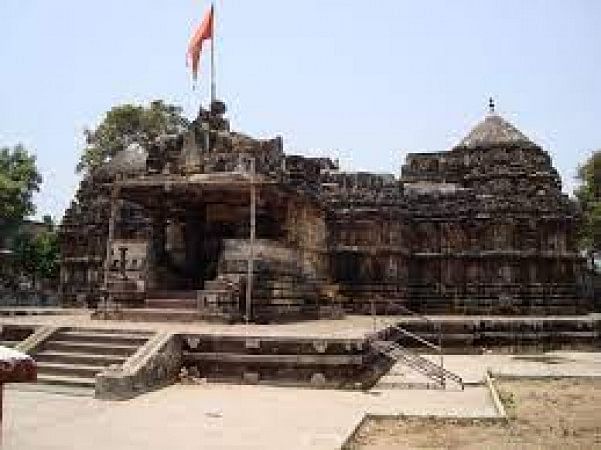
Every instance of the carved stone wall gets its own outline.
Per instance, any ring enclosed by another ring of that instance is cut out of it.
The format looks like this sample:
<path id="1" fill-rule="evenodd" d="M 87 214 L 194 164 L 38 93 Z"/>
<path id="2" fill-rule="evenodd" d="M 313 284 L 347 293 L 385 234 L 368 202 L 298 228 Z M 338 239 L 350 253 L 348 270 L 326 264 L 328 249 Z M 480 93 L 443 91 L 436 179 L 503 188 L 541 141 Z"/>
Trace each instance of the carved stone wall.
<path id="1" fill-rule="evenodd" d="M 583 295 L 584 262 L 577 250 L 575 236 L 580 213 L 573 202 L 561 192 L 561 182 L 548 154 L 498 115 L 489 115 L 450 151 L 408 155 L 400 179 L 391 174 L 345 173 L 330 159 L 284 154 L 282 138 L 259 140 L 231 131 L 220 102 L 209 111 L 202 110 L 184 135 L 161 137 L 149 146 L 143 159 L 138 148 L 125 153 L 83 181 L 74 203 L 65 216 L 61 235 L 62 263 L 61 280 L 65 301 L 73 301 L 81 290 L 90 295 L 99 290 L 108 229 L 109 195 L 116 182 L 121 183 L 119 212 L 115 226 L 116 239 L 146 239 L 149 243 L 149 285 L 159 289 L 167 279 L 160 274 L 183 266 L 174 285 L 184 287 L 183 278 L 200 287 L 193 277 L 222 286 L 217 264 L 225 239 L 248 239 L 250 159 L 254 159 L 257 194 L 257 239 L 267 239 L 291 250 L 318 288 L 335 294 L 350 312 L 369 312 L 375 302 L 379 311 L 393 312 L 400 304 L 422 312 L 527 314 L 570 313 L 590 310 L 591 304 Z"/>

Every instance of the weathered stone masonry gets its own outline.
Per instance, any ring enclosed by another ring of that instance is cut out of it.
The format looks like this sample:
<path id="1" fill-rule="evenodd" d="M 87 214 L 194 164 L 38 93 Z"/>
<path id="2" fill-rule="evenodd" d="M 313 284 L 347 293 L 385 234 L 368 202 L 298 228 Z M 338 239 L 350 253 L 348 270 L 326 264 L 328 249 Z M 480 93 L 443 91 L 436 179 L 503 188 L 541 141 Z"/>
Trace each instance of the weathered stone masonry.
<path id="1" fill-rule="evenodd" d="M 254 159 L 256 175 L 252 177 L 257 196 L 256 235 L 253 295 L 253 318 L 262 321 L 332 316 L 338 314 L 341 304 L 347 312 L 393 312 L 401 306 L 428 313 L 562 314 L 588 311 L 591 307 L 582 292 L 584 263 L 576 249 L 575 230 L 579 216 L 574 203 L 561 192 L 561 181 L 547 153 L 498 115 L 491 113 L 454 148 L 444 152 L 408 155 L 401 176 L 342 172 L 331 159 L 285 155 L 281 138 L 260 141 L 230 130 L 223 103 L 215 102 L 211 112 L 203 110 L 184 134 L 160 137 L 145 149 L 135 145 L 125 150 L 83 180 L 75 200 L 65 216 L 61 232 L 62 265 L 61 283 L 64 302 L 95 301 L 102 292 L 111 206 L 116 212 L 107 277 L 108 294 L 126 309 L 180 308 L 199 318 L 240 319 L 243 314 L 249 240 L 250 158 Z"/>

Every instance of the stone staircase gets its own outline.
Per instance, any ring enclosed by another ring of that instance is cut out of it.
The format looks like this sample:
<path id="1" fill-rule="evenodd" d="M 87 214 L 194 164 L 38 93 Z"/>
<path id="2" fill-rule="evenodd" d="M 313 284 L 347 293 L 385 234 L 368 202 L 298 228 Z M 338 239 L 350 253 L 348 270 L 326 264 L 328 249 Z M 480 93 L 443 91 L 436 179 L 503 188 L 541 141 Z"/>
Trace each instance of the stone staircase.
<path id="1" fill-rule="evenodd" d="M 21 340 L 13 339 L 2 339 L 4 338 L 0 339 L 0 346 L 11 348 L 15 347 Z"/>
<path id="2" fill-rule="evenodd" d="M 377 351 L 395 361 L 397 361 L 410 368 L 420 373 L 427 378 L 432 380 L 443 389 L 449 381 L 454 383 L 464 389 L 465 384 L 462 378 L 458 375 L 446 369 L 441 365 L 436 363 L 425 357 L 420 355 L 409 349 L 399 345 L 394 342 L 386 341 L 373 341 L 371 345 Z"/>
<path id="3" fill-rule="evenodd" d="M 93 393 L 95 385 L 95 376 L 110 366 L 123 364 L 129 356 L 133 355 L 151 337 L 152 333 L 133 331 L 106 329 L 95 329 L 70 328 L 59 330 L 48 339 L 36 353 L 34 357 L 38 367 L 38 385 L 47 385 L 81 389 Z"/>
<path id="4" fill-rule="evenodd" d="M 154 291 L 148 291 L 145 303 L 145 308 L 158 309 L 162 308 L 169 309 L 196 309 L 197 297 L 197 290 L 158 290 Z"/>
<path id="5" fill-rule="evenodd" d="M 153 290 L 147 292 L 143 308 L 120 308 L 115 318 L 134 321 L 159 322 L 171 321 L 182 322 L 189 322 L 203 320 L 231 323 L 241 320 L 244 306 L 244 284 L 243 275 L 237 273 L 231 274 L 217 274 L 216 279 L 204 281 L 204 289 L 194 290 Z M 255 294 L 259 290 L 255 288 Z"/>
<path id="6" fill-rule="evenodd" d="M 147 293 L 143 308 L 120 308 L 114 318 L 124 320 L 148 322 L 164 322 L 168 321 L 179 322 L 190 322 L 202 320 L 205 316 L 199 306 L 199 301 L 204 301 L 204 295 L 210 291 L 204 290 L 200 291 L 194 290 L 155 290 Z"/>
<path id="7" fill-rule="evenodd" d="M 109 314 L 111 318 L 124 320 L 156 322 L 172 321 L 185 322 L 204 320 L 231 323 L 242 320 L 246 311 L 246 282 L 248 274 L 248 264 L 249 242 L 244 239 L 224 239 L 223 248 L 219 258 L 216 277 L 211 280 L 205 280 L 203 289 L 191 290 L 185 283 L 179 284 L 180 290 L 176 290 L 171 283 L 160 284 L 161 290 L 148 291 L 142 307 L 135 308 L 121 307 Z M 252 301 L 252 320 L 258 323 L 264 323 L 311 319 L 323 317 L 337 318 L 342 316 L 341 306 L 328 299 L 322 291 L 325 286 L 329 287 L 327 280 L 319 277 L 311 265 L 299 257 L 297 250 L 277 241 L 266 239 L 260 239 L 255 242 L 255 258 L 253 266 Z"/>

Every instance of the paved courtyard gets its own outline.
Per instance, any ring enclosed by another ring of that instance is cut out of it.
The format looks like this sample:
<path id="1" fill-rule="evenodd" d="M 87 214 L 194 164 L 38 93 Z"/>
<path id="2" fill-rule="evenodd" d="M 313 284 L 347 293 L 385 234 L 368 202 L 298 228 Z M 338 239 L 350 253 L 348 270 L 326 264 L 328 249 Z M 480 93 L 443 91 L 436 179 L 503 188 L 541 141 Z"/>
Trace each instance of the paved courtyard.
<path id="1" fill-rule="evenodd" d="M 448 390 L 430 389 L 401 389 L 394 381 L 419 384 L 420 378 L 398 363 L 370 392 L 361 392 L 212 384 L 176 385 L 124 402 L 99 401 L 91 398 L 32 391 L 16 386 L 5 389 L 4 449 L 18 450 L 65 449 L 89 450 L 170 449 L 272 449 L 329 450 L 338 449 L 366 415 L 393 416 L 397 415 L 418 416 L 499 418 L 488 389 L 482 383 L 486 369 L 505 376 L 559 377 L 564 376 L 601 377 L 601 353 L 553 352 L 542 355 L 448 355 L 444 365 L 462 375 L 470 385 L 463 391 L 451 386 Z"/>
<path id="2" fill-rule="evenodd" d="M 519 354 L 515 355 L 507 354 L 461 355 L 445 355 L 444 360 L 445 368 L 460 375 L 466 383 L 471 384 L 483 383 L 487 369 L 493 375 L 505 377 L 531 377 L 535 378 L 542 377 L 601 377 L 601 352 L 552 351 L 541 354 Z M 431 356 L 426 356 L 438 363 L 438 358 Z M 415 377 L 405 368 L 408 377 Z"/>
<path id="3" fill-rule="evenodd" d="M 52 393 L 43 388 L 38 391 L 26 386 L 10 386 L 5 389 L 4 416 L 4 449 L 21 450 L 101 450 L 218 449 L 269 449 L 331 450 L 340 448 L 366 415 L 385 416 L 430 416 L 456 418 L 500 418 L 499 413 L 484 382 L 487 369 L 495 375 L 525 377 L 601 377 L 601 352 L 562 352 L 531 355 L 486 354 L 482 355 L 446 355 L 444 361 L 445 367 L 463 377 L 468 385 L 463 392 L 452 384 L 447 390 L 425 389 L 431 382 L 398 363 L 368 392 L 344 391 L 214 384 L 176 385 L 124 402 L 106 402 L 87 397 Z M 353 316 L 342 320 L 320 321 L 278 325 L 226 326 L 215 324 L 154 324 L 90 320 L 88 313 L 73 315 L 2 317 L 1 324 L 33 323 L 58 326 L 106 327 L 235 334 L 358 338 L 387 324 L 387 320 L 375 320 L 367 316 Z"/>
<path id="4" fill-rule="evenodd" d="M 332 450 L 340 447 L 366 414 L 390 414 L 494 417 L 498 415 L 487 389 L 481 386 L 469 388 L 464 391 L 418 390 L 390 390 L 370 393 L 267 387 L 205 384 L 201 385 L 176 385 L 124 402 L 107 402 L 88 398 L 29 391 L 12 388 L 5 391 L 4 449 L 17 450 L 104 450 L 225 449 L 270 449 Z"/>

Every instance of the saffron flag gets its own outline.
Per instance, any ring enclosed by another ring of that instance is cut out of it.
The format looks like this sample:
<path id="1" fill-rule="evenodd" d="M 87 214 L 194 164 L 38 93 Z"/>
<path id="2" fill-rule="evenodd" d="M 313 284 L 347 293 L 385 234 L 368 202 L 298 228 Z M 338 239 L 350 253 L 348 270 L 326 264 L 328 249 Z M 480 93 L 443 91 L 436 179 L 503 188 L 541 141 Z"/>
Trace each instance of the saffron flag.
<path id="1" fill-rule="evenodd" d="M 202 22 L 195 32 L 190 40 L 187 53 L 187 64 L 191 67 L 194 81 L 197 79 L 200 55 L 202 50 L 203 42 L 213 38 L 213 6 L 211 6 L 210 10 L 205 16 Z"/>

